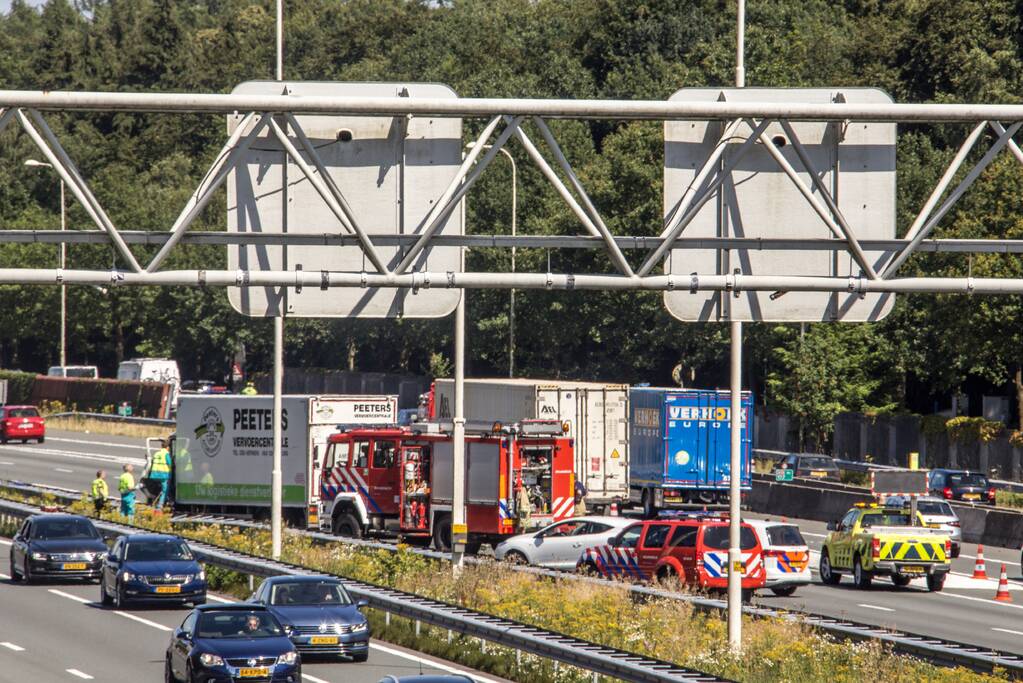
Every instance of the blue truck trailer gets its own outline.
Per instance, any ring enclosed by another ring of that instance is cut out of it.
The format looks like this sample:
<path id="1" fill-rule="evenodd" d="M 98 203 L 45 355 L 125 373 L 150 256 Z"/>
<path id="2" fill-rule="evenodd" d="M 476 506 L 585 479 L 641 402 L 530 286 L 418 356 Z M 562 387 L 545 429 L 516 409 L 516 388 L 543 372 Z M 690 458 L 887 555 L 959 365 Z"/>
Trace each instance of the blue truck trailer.
<path id="1" fill-rule="evenodd" d="M 731 395 L 729 391 L 683 389 L 632 388 L 630 392 L 630 461 L 629 494 L 630 502 L 642 505 L 645 517 L 654 518 L 658 509 L 688 509 L 727 505 L 729 499 L 730 463 Z M 753 400 L 751 392 L 742 392 L 741 469 L 741 487 L 744 492 L 751 490 L 751 467 Z"/>

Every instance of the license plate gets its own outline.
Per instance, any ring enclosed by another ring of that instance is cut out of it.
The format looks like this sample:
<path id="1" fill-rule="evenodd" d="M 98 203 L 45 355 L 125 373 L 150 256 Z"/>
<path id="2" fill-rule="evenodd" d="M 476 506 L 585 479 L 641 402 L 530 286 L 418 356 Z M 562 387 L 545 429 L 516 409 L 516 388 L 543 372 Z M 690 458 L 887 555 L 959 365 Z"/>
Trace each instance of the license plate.
<path id="1" fill-rule="evenodd" d="M 338 644 L 339 640 L 336 636 L 332 637 L 324 636 L 315 636 L 310 638 L 310 644 L 315 645 L 334 645 Z"/>
<path id="2" fill-rule="evenodd" d="M 174 594 L 182 592 L 180 586 L 157 586 L 155 592 L 161 594 Z"/>
<path id="3" fill-rule="evenodd" d="M 268 677 L 270 674 L 268 667 L 258 667 L 254 668 L 240 668 L 237 676 L 245 678 L 251 678 Z"/>
<path id="4" fill-rule="evenodd" d="M 925 572 L 925 568 L 921 566 L 902 566 L 901 569 L 902 573 L 911 574 L 922 574 Z"/>
<path id="5" fill-rule="evenodd" d="M 61 566 L 63 570 L 83 570 L 87 569 L 87 563 L 65 563 Z"/>
<path id="6" fill-rule="evenodd" d="M 977 500 L 981 499 L 979 494 L 974 494 L 970 493 L 972 494 L 964 494 L 964 496 L 963 496 L 965 500 Z"/>
<path id="7" fill-rule="evenodd" d="M 811 474 L 812 477 L 825 477 L 827 476 L 827 472 L 825 471 L 812 471 Z"/>

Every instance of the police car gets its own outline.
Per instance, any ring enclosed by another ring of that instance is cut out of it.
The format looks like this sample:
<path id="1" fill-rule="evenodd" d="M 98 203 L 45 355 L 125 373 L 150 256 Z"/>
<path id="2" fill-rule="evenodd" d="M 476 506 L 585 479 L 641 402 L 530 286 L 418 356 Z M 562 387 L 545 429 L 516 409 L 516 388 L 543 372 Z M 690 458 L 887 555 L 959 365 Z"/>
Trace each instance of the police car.
<path id="1" fill-rule="evenodd" d="M 808 546 L 803 538 L 797 525 L 782 521 L 760 520 L 746 520 L 756 533 L 763 548 L 763 560 L 766 571 L 766 587 L 779 596 L 792 596 L 799 586 L 811 583 L 812 577 L 809 564 L 810 554 Z"/>

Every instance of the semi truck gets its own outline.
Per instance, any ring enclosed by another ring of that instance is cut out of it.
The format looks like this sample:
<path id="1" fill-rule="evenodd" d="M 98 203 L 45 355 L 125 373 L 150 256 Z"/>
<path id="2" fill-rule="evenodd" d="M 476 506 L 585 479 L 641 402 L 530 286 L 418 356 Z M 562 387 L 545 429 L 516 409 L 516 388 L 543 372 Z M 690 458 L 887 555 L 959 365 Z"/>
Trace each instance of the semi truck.
<path id="1" fill-rule="evenodd" d="M 323 467 L 320 495 L 323 505 L 322 525 L 338 536 L 361 537 L 367 534 L 389 534 L 431 542 L 440 550 L 449 550 L 454 538 L 465 543 L 468 552 L 474 553 L 482 543 L 497 544 L 503 537 L 572 517 L 574 510 L 573 441 L 564 434 L 562 423 L 556 421 L 524 421 L 508 426 L 496 424 L 486 428 L 468 427 L 465 442 L 466 529 L 452 529 L 454 471 L 452 434 L 446 424 L 419 423 L 408 426 L 344 430 L 329 437 Z"/>
<path id="2" fill-rule="evenodd" d="M 659 509 L 686 509 L 723 506 L 729 499 L 729 488 L 732 474 L 730 464 L 731 392 L 714 390 L 644 388 L 634 388 L 630 392 L 630 465 L 629 498 L 632 503 L 641 505 L 646 518 L 655 518 Z M 753 413 L 753 395 L 749 392 L 742 392 L 740 485 L 743 492 L 751 491 L 751 460 Z"/>
<path id="3" fill-rule="evenodd" d="M 574 475 L 587 488 L 586 504 L 589 511 L 604 512 L 615 502 L 622 504 L 628 500 L 629 461 L 628 426 L 629 389 L 628 385 L 577 381 L 521 379 L 465 379 L 465 418 L 470 421 L 498 421 L 508 424 L 530 419 L 553 420 L 568 425 L 566 435 L 574 441 Z M 453 416 L 454 394 L 454 379 L 437 379 L 421 402 L 423 415 L 430 420 L 451 420 Z"/>
<path id="4" fill-rule="evenodd" d="M 175 430 L 168 445 L 172 456 L 172 496 L 175 513 L 203 512 L 262 518 L 269 516 L 273 446 L 273 400 L 271 396 L 209 395 L 182 396 L 177 412 Z M 282 428 L 282 471 L 284 517 L 290 524 L 306 528 L 320 528 L 320 481 L 322 458 L 329 436 L 345 426 L 394 425 L 397 421 L 397 396 L 305 396 L 287 395 L 282 398 L 280 421 Z M 150 461 L 159 444 L 150 441 Z"/>

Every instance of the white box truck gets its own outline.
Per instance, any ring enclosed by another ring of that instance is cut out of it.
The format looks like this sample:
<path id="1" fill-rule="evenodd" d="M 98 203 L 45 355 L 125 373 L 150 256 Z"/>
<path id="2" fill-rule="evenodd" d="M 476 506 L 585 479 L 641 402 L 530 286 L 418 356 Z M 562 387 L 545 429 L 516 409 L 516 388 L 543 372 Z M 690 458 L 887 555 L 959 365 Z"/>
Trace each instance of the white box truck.
<path id="1" fill-rule="evenodd" d="M 579 381 L 523 379 L 465 379 L 466 394 L 464 402 L 467 422 L 490 424 L 495 421 L 510 424 L 526 419 L 558 420 L 568 425 L 568 436 L 574 439 L 575 475 L 585 486 L 588 492 L 586 501 L 589 511 L 605 511 L 611 502 L 627 503 L 629 495 L 628 433 L 629 385 Z M 447 421 L 452 418 L 454 386 L 453 379 L 437 379 L 425 401 L 424 412 L 433 420 Z"/>
<path id="2" fill-rule="evenodd" d="M 176 426 L 171 446 L 174 465 L 174 506 L 176 512 L 207 512 L 263 518 L 269 515 L 273 441 L 273 396 L 199 395 L 182 397 L 176 414 Z M 287 395 L 282 398 L 282 468 L 284 513 L 289 522 L 298 526 L 319 528 L 320 474 L 328 436 L 338 431 L 339 426 L 394 425 L 397 421 L 398 396 L 301 396 Z"/>

